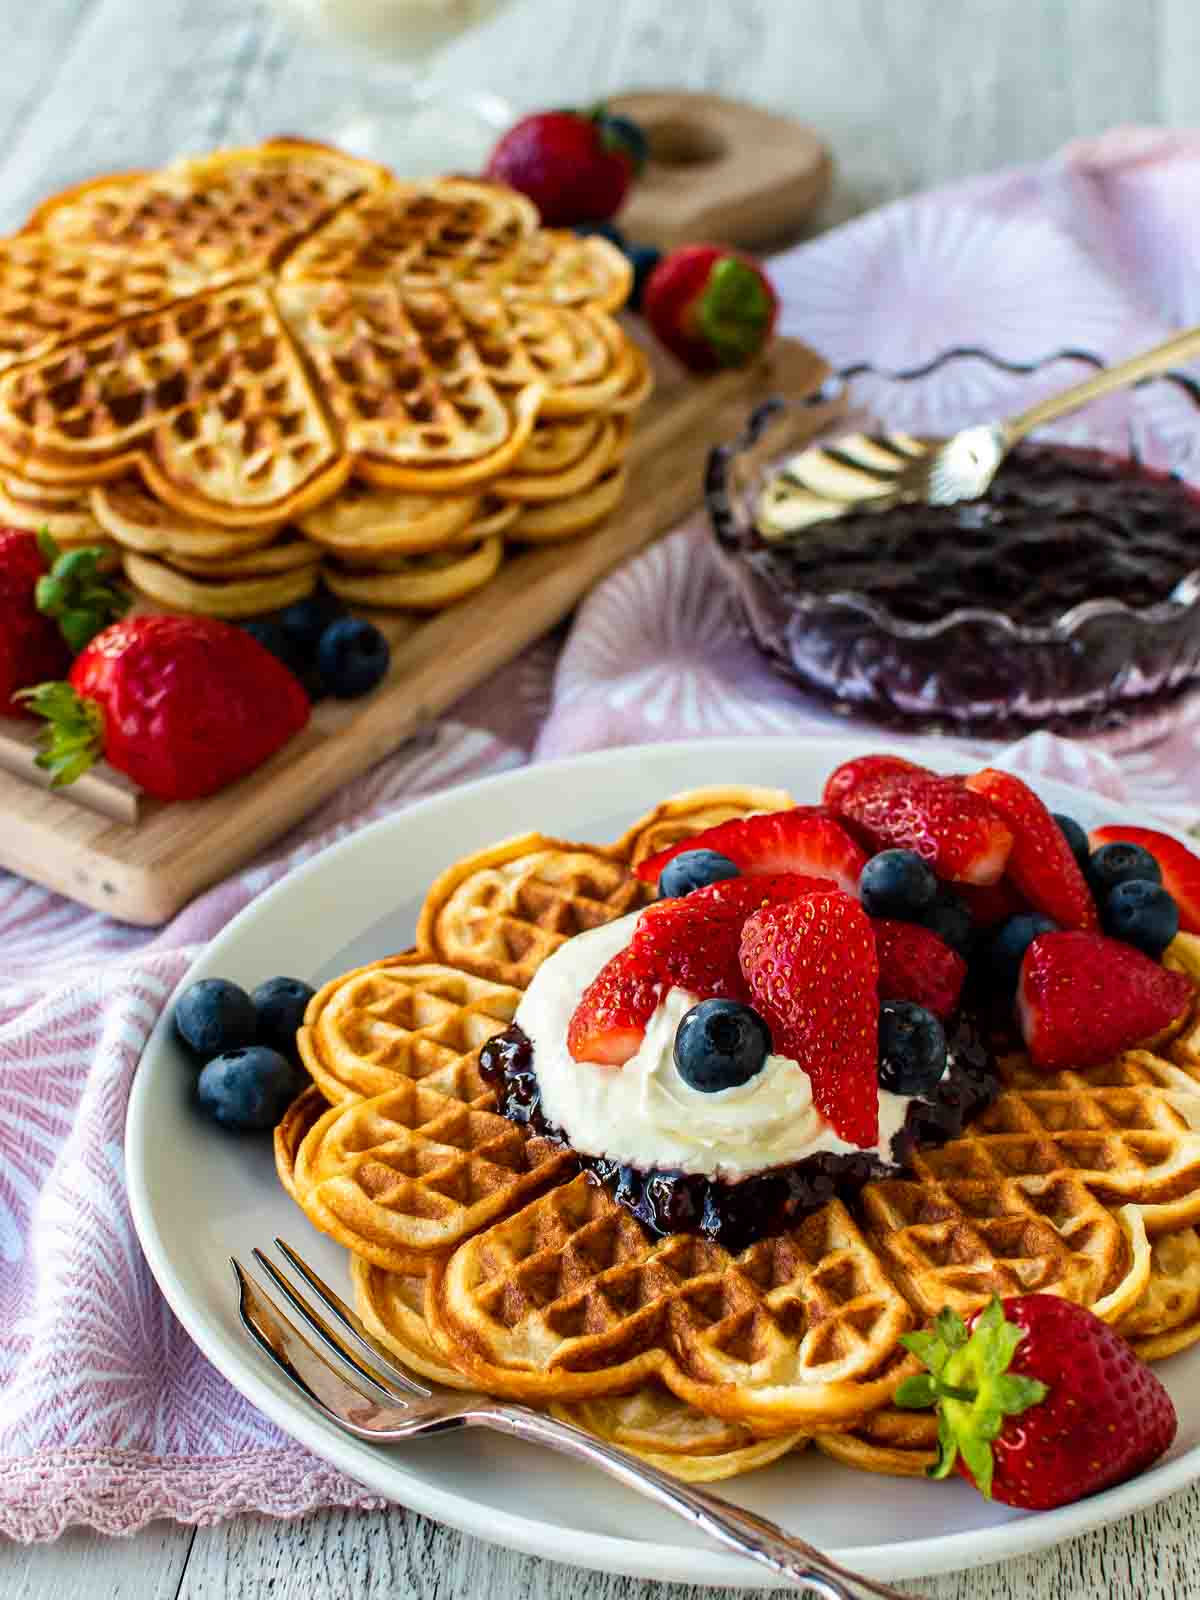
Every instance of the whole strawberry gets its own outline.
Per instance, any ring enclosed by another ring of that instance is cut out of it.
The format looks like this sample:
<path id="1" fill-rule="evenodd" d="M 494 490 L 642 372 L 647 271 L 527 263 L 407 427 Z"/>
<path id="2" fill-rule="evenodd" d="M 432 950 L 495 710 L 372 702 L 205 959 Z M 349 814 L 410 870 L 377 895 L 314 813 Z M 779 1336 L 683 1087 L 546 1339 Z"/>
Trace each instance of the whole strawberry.
<path id="1" fill-rule="evenodd" d="M 13 696 L 26 687 L 67 673 L 73 651 L 80 649 L 92 635 L 126 608 L 129 598 L 103 581 L 98 571 L 98 551 L 87 547 L 63 555 L 49 537 L 14 528 L 0 528 L 0 715 L 29 715 L 25 705 Z"/>
<path id="2" fill-rule="evenodd" d="M 537 206 L 543 223 L 553 227 L 609 219 L 619 210 L 632 180 L 646 162 L 646 141 L 640 129 L 626 118 L 611 115 L 601 106 L 589 111 L 563 110 L 538 113 L 523 118 L 500 139 L 489 160 L 486 174 L 526 194 Z"/>
<path id="3" fill-rule="evenodd" d="M 1052 1294 L 1027 1294 L 1001 1302 L 996 1297 L 972 1319 L 970 1331 L 953 1309 L 942 1310 L 932 1330 L 903 1336 L 902 1343 L 931 1370 L 902 1383 L 894 1399 L 899 1407 L 937 1407 L 939 1415 L 938 1459 L 928 1475 L 942 1479 L 955 1469 L 989 1498 L 1027 1509 L 1047 1509 L 1075 1501 L 1137 1475 L 1165 1452 L 1175 1437 L 1178 1417 L 1166 1388 L 1119 1335 L 1089 1310 Z"/>
<path id="4" fill-rule="evenodd" d="M 692 371 L 705 372 L 747 364 L 766 346 L 775 328 L 779 309 L 778 297 L 761 267 L 750 256 L 715 244 L 695 244 L 675 249 L 658 264 L 644 288 L 643 311 L 657 338 Z"/>
<path id="5" fill-rule="evenodd" d="M 49 722 L 38 764 L 51 773 L 56 787 L 73 781 L 102 755 L 149 794 L 165 801 L 194 799 L 216 791 L 257 767 L 307 723 L 309 699 L 295 676 L 244 630 L 209 617 L 140 615 L 104 628 L 76 658 L 66 682 L 44 682 L 23 693 L 28 706 Z"/>

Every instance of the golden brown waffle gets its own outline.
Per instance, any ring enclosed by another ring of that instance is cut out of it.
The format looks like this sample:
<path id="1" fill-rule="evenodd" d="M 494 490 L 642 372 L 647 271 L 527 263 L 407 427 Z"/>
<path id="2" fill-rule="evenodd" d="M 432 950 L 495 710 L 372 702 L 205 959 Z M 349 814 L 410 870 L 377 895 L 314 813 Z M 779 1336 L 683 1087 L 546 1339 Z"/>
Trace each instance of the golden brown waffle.
<path id="1" fill-rule="evenodd" d="M 746 1428 L 703 1414 L 657 1384 L 648 1384 L 627 1395 L 603 1397 L 574 1406 L 552 1406 L 553 1414 L 608 1441 L 620 1445 L 685 1481 L 714 1482 L 741 1474 L 772 1461 L 804 1443 L 803 1436 L 793 1434 L 759 1440 Z M 445 1360 L 430 1335 L 424 1315 L 425 1275 L 391 1273 L 353 1256 L 350 1265 L 356 1309 L 369 1333 L 407 1368 L 448 1387 L 470 1390 L 475 1384 Z"/>
<path id="2" fill-rule="evenodd" d="M 616 509 L 623 498 L 627 482 L 627 472 L 623 466 L 617 465 L 606 470 L 592 487 L 562 500 L 524 507 L 510 529 L 513 540 L 531 543 L 552 543 L 577 536 L 593 529 Z"/>
<path id="3" fill-rule="evenodd" d="M 102 542 L 105 538 L 105 533 L 91 513 L 85 498 L 80 497 L 74 504 L 38 505 L 11 496 L 0 487 L 0 523 L 36 532 L 44 529 L 57 540 L 66 543 Z"/>
<path id="4" fill-rule="evenodd" d="M 758 1242 L 736 1256 L 697 1236 L 680 1234 L 656 1241 L 599 1186 L 582 1175 L 550 1190 L 515 1214 L 464 1241 L 447 1260 L 431 1262 L 426 1313 L 438 1347 L 489 1392 L 546 1403 L 624 1392 L 656 1376 L 679 1397 L 713 1414 L 774 1431 L 846 1425 L 886 1402 L 909 1361 L 896 1341 L 914 1320 L 845 1207 L 834 1201 L 784 1234 Z"/>
<path id="5" fill-rule="evenodd" d="M 1117 1324 L 1117 1329 L 1145 1360 L 1159 1359 L 1188 1347 L 1200 1338 L 1200 1233 L 1190 1227 L 1160 1236 L 1153 1241 L 1149 1282 L 1142 1296 Z"/>
<path id="6" fill-rule="evenodd" d="M 273 1143 L 275 1166 L 282 1185 L 291 1198 L 299 1203 L 294 1179 L 295 1161 L 303 1139 L 328 1108 L 328 1103 L 319 1088 L 314 1084 L 306 1088 L 292 1103 L 274 1130 Z"/>
<path id="7" fill-rule="evenodd" d="M 313 593 L 318 583 L 319 568 L 315 561 L 290 570 L 247 577 L 215 578 L 200 577 L 178 570 L 161 560 L 126 550 L 122 556 L 123 569 L 130 583 L 146 597 L 167 610 L 232 619 L 257 616 L 282 608 Z"/>
<path id="8" fill-rule="evenodd" d="M 490 537 L 473 546 L 456 543 L 444 549 L 387 557 L 387 567 L 372 571 L 345 568 L 329 560 L 322 571 L 327 588 L 344 600 L 368 607 L 430 611 L 442 610 L 485 585 L 500 567 L 504 548 L 499 537 Z"/>
<path id="9" fill-rule="evenodd" d="M 301 1141 L 295 1159 L 291 1178 L 298 1201 L 313 1224 L 365 1259 L 399 1273 L 420 1270 L 432 1254 L 450 1247 L 575 1169 L 574 1157 L 526 1134 L 494 1110 L 465 1103 L 419 1081 L 405 1080 L 387 1093 L 330 1107 Z"/>
<path id="10" fill-rule="evenodd" d="M 311 568 L 318 565 L 321 554 L 317 547 L 296 531 L 283 534 L 270 544 L 255 547 L 238 554 L 219 557 L 204 557 L 174 552 L 163 563 L 176 571 L 215 582 L 244 577 L 259 577 Z"/>
<path id="11" fill-rule="evenodd" d="M 93 179 L 48 200 L 34 212 L 27 226 L 55 244 L 84 249 L 96 259 L 161 263 L 168 272 L 187 262 L 209 282 L 260 273 L 346 200 L 365 189 L 388 185 L 386 170 L 328 147 L 298 140 L 279 139 L 251 148 L 219 150 L 205 156 L 184 158 L 158 172 Z"/>
<path id="12" fill-rule="evenodd" d="M 364 560 L 377 555 L 402 554 L 435 550 L 458 541 L 468 528 L 480 518 L 484 497 L 469 493 L 435 495 L 384 489 L 353 480 L 335 499 L 299 517 L 299 524 L 310 538 L 342 559 Z"/>
<path id="13" fill-rule="evenodd" d="M 278 535 L 283 524 L 271 523 L 255 527 L 231 529 L 197 519 L 162 504 L 135 478 L 123 478 L 91 488 L 87 501 L 98 523 L 118 544 L 144 554 L 212 559 L 239 555 L 270 544 Z"/>
<path id="14" fill-rule="evenodd" d="M 523 990 L 541 961 L 573 934 L 601 925 L 649 903 L 650 894 L 618 856 L 602 850 L 530 832 L 453 863 L 431 886 L 418 919 L 417 945 L 447 965 Z"/>
<path id="15" fill-rule="evenodd" d="M 626 413 L 648 393 L 648 366 L 607 312 L 622 304 L 632 279 L 628 260 L 606 240 L 544 231 L 529 200 L 499 185 L 463 178 L 398 183 L 380 167 L 301 140 L 285 139 L 177 162 L 165 170 L 95 179 L 45 201 L 19 236 L 0 242 L 0 466 L 28 485 L 93 487 L 134 470 L 155 499 L 198 521 L 237 529 L 278 524 L 334 500 L 352 472 L 387 488 L 438 494 L 491 483 L 509 471 L 520 481 L 554 459 L 515 468 L 539 418 L 577 417 L 613 430 L 605 411 Z M 562 498 L 596 482 L 600 461 L 560 483 L 524 484 L 528 494 Z M 441 548 L 428 530 L 391 551 Z M 125 540 L 144 554 L 169 554 L 159 546 Z"/>
<path id="16" fill-rule="evenodd" d="M 59 486 L 36 484 L 13 473 L 0 474 L 0 486 L 8 497 L 25 505 L 53 508 L 76 508 L 87 493 L 74 486 Z"/>
<path id="17" fill-rule="evenodd" d="M 362 967 L 326 984 L 311 1000 L 297 1040 L 306 1068 L 330 1104 L 376 1095 L 415 1082 L 464 1104 L 494 1107 L 495 1099 L 478 1074 L 478 1052 L 483 1043 L 512 1023 L 521 991 L 425 960 L 418 952 L 410 952 Z"/>
<path id="18" fill-rule="evenodd" d="M 861 1470 L 890 1476 L 921 1477 L 936 1459 L 937 1421 L 933 1411 L 912 1411 L 886 1406 L 849 1431 L 836 1433 L 818 1434 L 813 1441 L 822 1452 L 845 1465 Z"/>
<path id="19" fill-rule="evenodd" d="M 612 463 L 623 435 L 623 428 L 616 419 L 604 419 L 591 446 L 575 463 L 556 471 L 534 470 L 516 470 L 502 475 L 490 486 L 493 492 L 505 499 L 525 503 L 538 503 L 558 501 L 581 494 L 595 485 Z"/>

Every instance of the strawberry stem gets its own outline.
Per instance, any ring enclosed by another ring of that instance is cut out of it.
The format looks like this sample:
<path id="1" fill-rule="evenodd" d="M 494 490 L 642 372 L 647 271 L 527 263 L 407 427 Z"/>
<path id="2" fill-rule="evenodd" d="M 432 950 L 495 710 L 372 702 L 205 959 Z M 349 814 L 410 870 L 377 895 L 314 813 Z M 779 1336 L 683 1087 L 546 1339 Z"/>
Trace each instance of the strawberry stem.
<path id="1" fill-rule="evenodd" d="M 960 1454 L 981 1493 L 991 1499 L 993 1468 L 992 1445 L 1008 1417 L 1019 1415 L 1042 1401 L 1049 1391 L 1043 1382 L 1007 1370 L 1025 1331 L 1005 1319 L 1001 1301 L 995 1296 L 979 1316 L 969 1336 L 960 1315 L 946 1307 L 936 1319 L 933 1330 L 902 1336 L 901 1343 L 930 1369 L 905 1380 L 896 1391 L 895 1404 L 906 1409 L 938 1408 L 938 1458 L 926 1473 L 933 1478 L 945 1478 L 953 1469 Z"/>
<path id="2" fill-rule="evenodd" d="M 713 264 L 707 283 L 696 307 L 696 323 L 721 365 L 736 366 L 750 359 L 762 347 L 771 323 L 772 300 L 757 271 L 747 263 L 734 256 L 724 256 Z"/>
<path id="3" fill-rule="evenodd" d="M 48 721 L 39 739 L 41 749 L 35 760 L 38 767 L 51 774 L 51 788 L 63 787 L 73 782 L 91 767 L 104 751 L 104 718 L 102 709 L 97 703 L 83 697 L 68 683 L 51 681 L 20 690 L 13 698 L 28 706 L 30 710 Z"/>
<path id="4" fill-rule="evenodd" d="M 118 585 L 111 584 L 99 573 L 99 563 L 103 553 L 99 547 L 83 547 L 63 553 L 45 528 L 37 534 L 38 546 L 50 570 L 36 581 L 35 602 L 41 612 L 57 621 L 61 633 L 72 652 L 78 655 L 98 632 L 125 612 L 131 603 L 131 595 Z"/>

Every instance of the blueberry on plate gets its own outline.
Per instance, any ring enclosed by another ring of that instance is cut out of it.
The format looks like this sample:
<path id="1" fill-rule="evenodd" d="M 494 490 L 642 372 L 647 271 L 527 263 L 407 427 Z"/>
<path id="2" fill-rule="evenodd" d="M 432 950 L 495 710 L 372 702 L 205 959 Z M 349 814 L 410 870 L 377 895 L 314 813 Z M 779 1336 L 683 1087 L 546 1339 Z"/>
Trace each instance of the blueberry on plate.
<path id="1" fill-rule="evenodd" d="M 1087 867 L 1090 854 L 1090 844 L 1086 830 L 1074 818 L 1065 814 L 1053 813 L 1053 819 L 1065 837 L 1079 865 L 1083 868 Z"/>
<path id="2" fill-rule="evenodd" d="M 1179 931 L 1179 912 L 1175 900 L 1161 884 L 1143 879 L 1131 879 L 1117 884 L 1102 905 L 1102 917 L 1105 933 L 1131 945 L 1157 960 Z"/>
<path id="3" fill-rule="evenodd" d="M 277 620 L 298 660 L 302 662 L 312 662 L 316 659 L 319 643 L 327 628 L 334 622 L 347 614 L 345 606 L 337 597 L 321 589 L 312 595 L 294 602 L 279 612 Z"/>
<path id="4" fill-rule="evenodd" d="M 279 976 L 266 980 L 253 991 L 252 997 L 257 1019 L 256 1041 L 293 1059 L 296 1053 L 296 1033 L 303 1021 L 308 1003 L 315 993 L 313 987 L 299 979 Z"/>
<path id="5" fill-rule="evenodd" d="M 384 634 L 373 624 L 360 618 L 344 617 L 332 622 L 321 636 L 317 654 L 317 663 L 321 678 L 328 691 L 337 698 L 356 698 L 369 692 L 383 679 L 390 663 L 390 648 Z"/>
<path id="6" fill-rule="evenodd" d="M 897 1094 L 928 1096 L 934 1092 L 944 1073 L 947 1063 L 947 1041 L 941 1022 L 928 1009 L 909 1001 L 891 1000 L 883 1003 L 880 1009 L 878 1079 L 881 1088 Z"/>
<path id="7" fill-rule="evenodd" d="M 1000 996 L 1006 999 L 1015 995 L 1022 961 L 1030 943 L 1040 934 L 1057 931 L 1058 926 L 1051 918 L 1039 913 L 1023 913 L 1011 917 L 996 930 L 987 946 L 987 968 L 992 984 Z"/>
<path id="8" fill-rule="evenodd" d="M 933 902 L 909 918 L 932 931 L 964 959 L 970 958 L 975 935 L 974 924 L 969 910 L 964 901 L 945 885 L 939 887 Z"/>
<path id="9" fill-rule="evenodd" d="M 731 1000 L 714 998 L 702 1001 L 685 1013 L 678 1026 L 674 1044 L 674 1060 L 680 1076 L 688 1085 L 704 1093 L 712 1093 L 744 1084 L 761 1071 L 771 1049 L 770 1032 L 764 1019 L 749 1006 Z"/>
<path id="10" fill-rule="evenodd" d="M 303 656 L 277 615 L 250 620 L 241 624 L 242 629 L 256 639 L 259 643 L 293 672 L 299 674 L 304 666 Z"/>
<path id="11" fill-rule="evenodd" d="M 253 1000 L 245 990 L 231 981 L 219 978 L 197 980 L 184 991 L 175 1005 L 174 1024 L 177 1034 L 194 1055 L 204 1061 L 220 1054 L 252 1044 L 256 1036 L 256 1014 Z"/>
<path id="12" fill-rule="evenodd" d="M 739 869 L 733 861 L 718 851 L 702 848 L 679 853 L 664 866 L 659 879 L 659 898 L 682 897 L 693 891 L 716 882 L 739 876 Z"/>
<path id="13" fill-rule="evenodd" d="M 860 876 L 859 893 L 864 910 L 871 916 L 912 920 L 933 904 L 939 892 L 939 882 L 931 868 L 916 852 L 905 849 L 889 849 L 878 853 L 867 861 Z"/>
<path id="14" fill-rule="evenodd" d="M 1141 846 L 1128 841 L 1115 841 L 1101 847 L 1090 855 L 1086 869 L 1089 880 L 1097 899 L 1102 903 L 1119 883 L 1135 880 L 1143 880 L 1161 884 L 1162 873 L 1158 862 L 1150 852 Z"/>
<path id="15" fill-rule="evenodd" d="M 241 1131 L 269 1129 L 277 1123 L 297 1092 L 297 1075 L 291 1063 L 279 1052 L 260 1044 L 218 1054 L 206 1064 L 200 1074 L 196 1091 L 197 1104 L 203 1113 L 225 1128 Z"/>

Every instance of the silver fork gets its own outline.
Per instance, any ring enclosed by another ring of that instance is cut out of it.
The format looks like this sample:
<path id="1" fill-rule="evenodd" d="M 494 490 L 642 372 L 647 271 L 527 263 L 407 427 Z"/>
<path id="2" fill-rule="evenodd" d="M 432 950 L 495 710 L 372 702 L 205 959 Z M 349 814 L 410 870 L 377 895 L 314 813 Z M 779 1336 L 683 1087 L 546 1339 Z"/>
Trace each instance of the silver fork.
<path id="1" fill-rule="evenodd" d="M 767 488 L 761 505 L 765 537 L 785 538 L 819 522 L 856 510 L 886 510 L 899 503 L 950 504 L 984 495 L 1003 460 L 1016 443 L 1035 428 L 1077 410 L 1094 399 L 1164 371 L 1200 350 L 1200 327 L 1193 327 L 1146 351 L 1104 370 L 1008 419 L 972 426 L 946 439 L 918 438 L 905 434 L 851 435 L 835 440 L 828 446 L 815 445 L 793 457 Z"/>
<path id="2" fill-rule="evenodd" d="M 288 1276 L 256 1248 L 252 1258 L 290 1310 L 286 1312 L 234 1257 L 230 1259 L 238 1286 L 240 1317 L 247 1332 L 274 1365 L 323 1414 L 350 1435 L 378 1444 L 399 1443 L 461 1427 L 481 1426 L 552 1449 L 601 1470 L 742 1555 L 755 1560 L 802 1591 L 833 1600 L 921 1600 L 847 1570 L 769 1520 L 660 1472 L 635 1456 L 580 1429 L 522 1405 L 498 1402 L 483 1394 L 461 1392 L 412 1377 L 369 1332 L 353 1310 L 282 1239 L 273 1242 L 292 1272 Z"/>

